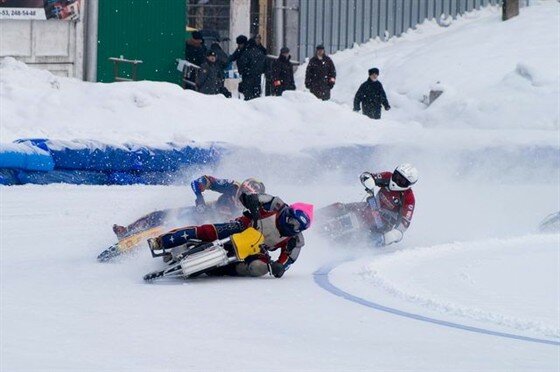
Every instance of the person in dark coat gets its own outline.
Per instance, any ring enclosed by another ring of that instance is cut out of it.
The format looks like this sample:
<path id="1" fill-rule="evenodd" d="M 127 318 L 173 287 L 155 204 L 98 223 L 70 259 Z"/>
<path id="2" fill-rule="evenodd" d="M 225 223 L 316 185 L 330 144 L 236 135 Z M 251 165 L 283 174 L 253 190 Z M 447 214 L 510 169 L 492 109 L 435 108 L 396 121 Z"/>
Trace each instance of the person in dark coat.
<path id="1" fill-rule="evenodd" d="M 237 48 L 236 49 L 228 58 L 226 65 L 230 65 L 229 64 L 238 60 L 246 49 L 247 44 L 248 40 L 246 36 L 244 35 L 239 35 L 236 39 Z"/>
<path id="2" fill-rule="evenodd" d="M 202 65 L 198 73 L 196 81 L 197 88 L 200 93 L 211 95 L 223 94 L 227 97 L 231 97 L 231 95 L 224 86 L 224 72 L 222 66 L 217 60 L 217 54 L 213 51 L 209 51 L 207 54 L 207 60 Z"/>
<path id="3" fill-rule="evenodd" d="M 388 101 L 382 84 L 377 79 L 379 75 L 379 68 L 373 68 L 368 70 L 369 77 L 366 82 L 362 83 L 355 96 L 354 101 L 354 111 L 359 112 L 361 107 L 363 114 L 373 119 L 381 119 L 381 107 L 383 106 L 387 112 L 391 108 Z"/>
<path id="4" fill-rule="evenodd" d="M 192 39 L 187 40 L 185 50 L 185 59 L 189 62 L 194 64 L 200 67 L 206 60 L 207 49 L 204 43 L 202 35 L 199 31 L 192 32 Z"/>
<path id="5" fill-rule="evenodd" d="M 261 75 L 265 72 L 266 56 L 256 44 L 253 38 L 247 42 L 247 48 L 242 52 L 240 57 L 237 60 L 237 67 L 242 79 L 239 85 L 239 90 L 244 96 L 247 101 L 261 96 Z"/>
<path id="6" fill-rule="evenodd" d="M 289 90 L 294 90 L 296 89 L 295 85 L 293 68 L 290 59 L 291 57 L 289 48 L 285 47 L 281 49 L 281 53 L 277 60 L 275 60 L 272 66 L 271 73 L 272 84 L 273 86 L 272 91 L 273 95 L 277 96 L 281 96 L 284 91 Z"/>
<path id="7" fill-rule="evenodd" d="M 324 45 L 318 45 L 316 49 L 316 53 L 314 57 L 310 59 L 306 70 L 305 81 L 305 86 L 318 98 L 324 100 L 330 100 L 330 90 L 334 87 L 336 79 L 336 70 L 332 59 L 325 54 Z"/>

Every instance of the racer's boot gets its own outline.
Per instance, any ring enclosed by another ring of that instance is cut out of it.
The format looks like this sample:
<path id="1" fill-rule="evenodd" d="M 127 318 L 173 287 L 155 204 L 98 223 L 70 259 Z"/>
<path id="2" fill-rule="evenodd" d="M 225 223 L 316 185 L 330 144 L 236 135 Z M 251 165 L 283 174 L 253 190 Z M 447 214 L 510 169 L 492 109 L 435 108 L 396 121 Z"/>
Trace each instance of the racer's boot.
<path id="1" fill-rule="evenodd" d="M 151 238 L 147 239 L 147 242 L 149 246 L 150 250 L 155 251 L 161 250 L 164 248 L 160 237 L 154 237 L 156 238 Z M 173 258 L 171 253 L 169 252 L 163 256 L 163 261 L 166 263 L 170 262 Z"/>
<path id="2" fill-rule="evenodd" d="M 161 250 L 163 249 L 163 247 L 161 239 L 158 237 L 154 237 L 156 238 L 151 238 L 147 239 L 147 244 L 148 242 L 149 247 L 152 251 Z"/>
<path id="3" fill-rule="evenodd" d="M 114 224 L 112 228 L 113 230 L 113 231 L 119 240 L 123 238 L 127 235 L 128 231 L 128 229 L 124 226 Z"/>

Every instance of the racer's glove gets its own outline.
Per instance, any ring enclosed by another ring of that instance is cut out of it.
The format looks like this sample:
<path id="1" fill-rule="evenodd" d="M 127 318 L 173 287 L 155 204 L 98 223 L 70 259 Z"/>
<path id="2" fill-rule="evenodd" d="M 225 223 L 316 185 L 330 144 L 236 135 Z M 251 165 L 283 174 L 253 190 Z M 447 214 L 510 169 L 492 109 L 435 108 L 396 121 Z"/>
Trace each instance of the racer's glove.
<path id="1" fill-rule="evenodd" d="M 281 278 L 283 275 L 285 271 L 285 269 L 283 265 L 280 262 L 276 261 L 272 261 L 270 264 L 271 272 L 273 276 L 277 278 Z"/>
<path id="2" fill-rule="evenodd" d="M 396 229 L 391 229 L 393 230 L 388 231 L 383 234 L 383 245 L 387 245 L 398 242 L 403 239 L 403 234 L 400 230 Z"/>
<path id="3" fill-rule="evenodd" d="M 197 213 L 202 214 L 206 211 L 206 207 L 207 208 L 205 204 L 199 204 L 195 206 L 195 209 Z"/>
<path id="4" fill-rule="evenodd" d="M 255 194 L 241 193 L 240 198 L 241 203 L 248 209 L 251 214 L 252 219 L 255 221 L 259 218 L 259 213 L 260 203 L 258 194 Z"/>
<path id="5" fill-rule="evenodd" d="M 363 172 L 360 176 L 360 180 L 361 184 L 365 187 L 366 191 L 371 192 L 373 193 L 375 185 L 375 181 L 374 177 L 371 173 L 367 172 Z"/>
<path id="6" fill-rule="evenodd" d="M 240 200 L 243 205 L 244 206 L 250 211 L 254 211 L 259 209 L 260 205 L 259 196 L 258 194 L 251 194 L 243 192 L 240 196 Z"/>
<path id="7" fill-rule="evenodd" d="M 203 195 L 197 195 L 197 197 L 195 203 L 195 210 L 199 213 L 204 213 L 206 209 L 206 205 L 203 197 L 201 196 Z"/>

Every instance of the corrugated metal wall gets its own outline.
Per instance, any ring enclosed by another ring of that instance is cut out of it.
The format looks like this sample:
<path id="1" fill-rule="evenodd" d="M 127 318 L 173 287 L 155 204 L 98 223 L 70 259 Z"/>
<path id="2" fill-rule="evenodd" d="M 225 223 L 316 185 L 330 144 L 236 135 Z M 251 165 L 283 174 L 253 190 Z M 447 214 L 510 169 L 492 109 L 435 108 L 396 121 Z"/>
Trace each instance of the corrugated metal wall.
<path id="1" fill-rule="evenodd" d="M 362 43 L 376 37 L 384 38 L 400 35 L 408 29 L 421 23 L 426 19 L 432 19 L 442 15 L 455 17 L 460 14 L 489 5 L 500 5 L 502 0 L 299 0 L 299 38 L 298 59 L 301 61 L 313 55 L 316 45 L 323 44 L 329 53 L 348 48 L 355 43 Z M 520 0 L 521 5 L 528 5 L 531 0 Z"/>
<path id="2" fill-rule="evenodd" d="M 107 82 L 114 82 L 113 65 L 107 58 L 122 56 L 127 59 L 136 59 L 145 62 L 138 67 L 138 80 L 145 80 L 166 81 L 179 83 L 180 75 L 176 68 L 175 58 L 184 58 L 185 26 L 186 2 L 182 0 L 99 0 L 97 77 L 98 81 Z M 130 68 L 126 74 L 130 78 Z"/>

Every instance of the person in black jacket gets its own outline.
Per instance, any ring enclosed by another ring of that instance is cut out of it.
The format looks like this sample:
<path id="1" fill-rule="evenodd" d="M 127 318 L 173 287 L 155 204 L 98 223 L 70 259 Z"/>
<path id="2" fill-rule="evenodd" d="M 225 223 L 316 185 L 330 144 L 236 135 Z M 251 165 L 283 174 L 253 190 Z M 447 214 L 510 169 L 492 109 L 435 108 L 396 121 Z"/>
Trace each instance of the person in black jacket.
<path id="1" fill-rule="evenodd" d="M 363 114 L 373 119 L 381 119 L 381 107 L 383 106 L 387 112 L 391 108 L 387 99 L 386 94 L 382 85 L 377 79 L 379 75 L 379 68 L 373 68 L 368 70 L 369 77 L 366 82 L 362 83 L 355 96 L 354 101 L 354 111 L 359 112 L 361 104 Z"/>
<path id="2" fill-rule="evenodd" d="M 226 66 L 233 62 L 235 62 L 239 59 L 246 49 L 247 44 L 248 40 L 246 36 L 244 35 L 238 35 L 236 39 L 237 48 L 236 49 L 228 58 L 226 62 Z"/>
<path id="3" fill-rule="evenodd" d="M 207 48 L 204 44 L 204 41 L 202 35 L 199 31 L 192 32 L 192 39 L 187 40 L 185 50 L 185 59 L 189 62 L 194 64 L 200 67 L 204 63 L 206 59 Z"/>
<path id="4" fill-rule="evenodd" d="M 294 90 L 296 89 L 295 85 L 293 68 L 290 59 L 291 57 L 289 48 L 285 47 L 281 49 L 281 53 L 277 60 L 273 61 L 271 72 L 272 86 L 272 94 L 276 96 L 281 96 L 284 91 L 289 90 Z"/>
<path id="5" fill-rule="evenodd" d="M 250 100 L 261 96 L 261 75 L 265 72 L 266 56 L 256 44 L 255 39 L 250 39 L 247 43 L 246 49 L 241 54 L 237 61 L 238 70 L 242 78 L 242 80 L 239 86 L 239 90 L 244 96 L 244 100 Z"/>
<path id="6" fill-rule="evenodd" d="M 306 70 L 305 79 L 305 87 L 318 98 L 322 100 L 330 100 L 330 90 L 334 87 L 336 79 L 336 70 L 332 59 L 326 55 L 324 46 L 319 44 L 316 48 L 316 53 L 314 57 L 310 59 Z"/>
<path id="7" fill-rule="evenodd" d="M 224 71 L 221 65 L 217 60 L 217 54 L 213 51 L 209 51 L 207 54 L 207 60 L 202 64 L 201 68 L 198 72 L 196 82 L 198 91 L 204 94 L 211 95 L 224 94 L 228 99 L 231 95 L 224 86 Z"/>

